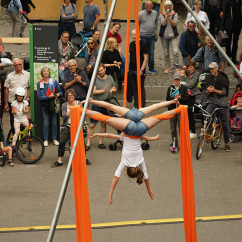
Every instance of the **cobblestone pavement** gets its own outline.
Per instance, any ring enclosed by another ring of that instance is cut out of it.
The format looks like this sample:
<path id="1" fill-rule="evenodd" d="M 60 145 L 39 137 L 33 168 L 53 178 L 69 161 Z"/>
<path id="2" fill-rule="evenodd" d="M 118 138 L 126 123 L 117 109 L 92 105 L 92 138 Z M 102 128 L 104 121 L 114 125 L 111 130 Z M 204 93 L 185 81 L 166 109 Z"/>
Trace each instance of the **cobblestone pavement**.
<path id="1" fill-rule="evenodd" d="M 172 73 L 168 74 L 163 74 L 164 70 L 166 69 L 163 57 L 163 51 L 160 39 L 159 38 L 155 45 L 155 68 L 159 73 L 156 75 L 148 74 L 146 78 L 146 86 L 150 87 L 169 86 L 171 83 Z M 16 57 L 24 58 L 29 56 L 29 49 L 28 45 L 23 45 L 5 44 L 5 50 L 11 52 L 15 58 Z M 12 24 L 9 21 L 9 17 L 6 17 L 5 10 L 1 8 L 0 11 L 0 34 L 4 37 L 10 37 L 11 35 Z M 181 3 L 175 6 L 175 11 L 178 12 L 179 17 L 178 28 L 178 32 L 181 34 L 183 31 L 183 24 L 186 18 L 186 10 Z M 229 76 L 230 82 L 230 86 L 234 88 L 238 81 L 234 76 L 234 72 L 231 67 L 227 66 L 225 69 L 225 73 Z M 119 32 L 123 39 L 122 46 L 122 52 L 125 56 L 126 42 L 126 29 L 127 23 L 121 23 L 122 27 Z M 34 24 L 43 25 L 57 25 L 57 22 L 34 22 Z M 82 22 L 76 22 L 76 27 L 77 31 L 81 31 Z M 99 29 L 103 32 L 104 28 L 104 24 L 102 21 L 99 25 Z M 78 62 L 80 67 L 83 67 L 84 64 L 83 59 L 79 59 Z M 242 45 L 239 44 L 242 42 L 241 37 L 239 43 L 238 55 L 242 50 Z M 26 27 L 25 32 L 25 37 L 29 36 L 28 27 Z M 135 26 L 135 25 L 132 21 L 131 26 L 132 30 Z M 182 57 L 180 53 L 180 64 L 182 64 Z M 130 40 L 131 42 L 131 35 Z M 159 31 L 159 25 L 158 28 Z"/>

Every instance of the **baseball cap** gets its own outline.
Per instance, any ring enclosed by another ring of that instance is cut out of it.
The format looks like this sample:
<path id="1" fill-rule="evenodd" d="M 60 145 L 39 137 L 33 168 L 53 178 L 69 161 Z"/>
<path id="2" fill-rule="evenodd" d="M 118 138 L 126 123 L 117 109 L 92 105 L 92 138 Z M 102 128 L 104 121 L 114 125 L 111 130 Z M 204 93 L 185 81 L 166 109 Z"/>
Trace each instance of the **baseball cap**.
<path id="1" fill-rule="evenodd" d="M 173 76 L 174 81 L 176 79 L 181 79 L 181 75 L 179 73 L 175 73 Z"/>
<path id="2" fill-rule="evenodd" d="M 209 64 L 209 68 L 213 69 L 219 66 L 218 65 L 216 62 L 212 62 Z"/>

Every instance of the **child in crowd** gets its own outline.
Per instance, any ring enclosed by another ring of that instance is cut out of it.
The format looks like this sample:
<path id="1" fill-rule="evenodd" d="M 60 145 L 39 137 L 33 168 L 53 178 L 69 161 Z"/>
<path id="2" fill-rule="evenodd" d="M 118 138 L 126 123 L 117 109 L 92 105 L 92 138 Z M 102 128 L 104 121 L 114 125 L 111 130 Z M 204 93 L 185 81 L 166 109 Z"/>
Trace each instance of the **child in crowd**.
<path id="1" fill-rule="evenodd" d="M 237 105 L 232 106 L 231 109 L 238 109 L 240 110 L 236 110 L 236 115 L 233 119 L 232 127 L 230 128 L 234 129 L 238 129 L 236 128 L 241 129 L 242 127 L 242 97 L 238 97 L 237 100 Z M 238 120 L 239 121 L 238 128 L 237 126 Z"/>
<path id="2" fill-rule="evenodd" d="M 10 166 L 14 166 L 14 163 L 12 161 L 12 148 L 8 146 L 9 147 L 4 147 L 3 143 L 4 141 L 4 137 L 3 132 L 2 125 L 0 125 L 0 148 L 3 150 L 4 154 L 0 154 L 1 155 L 6 155 L 7 152 L 8 154 L 8 165 Z"/>
<path id="3" fill-rule="evenodd" d="M 152 189 L 151 189 L 143 155 L 143 152 L 141 146 L 141 140 L 145 140 L 150 141 L 159 140 L 159 135 L 152 137 L 142 136 L 138 139 L 132 139 L 128 137 L 123 133 L 120 135 L 111 134 L 107 133 L 96 133 L 91 136 L 91 138 L 98 136 L 107 138 L 111 138 L 123 141 L 123 145 L 121 161 L 116 171 L 112 181 L 109 196 L 109 203 L 112 204 L 112 195 L 113 193 L 122 171 L 127 167 L 127 175 L 131 178 L 136 178 L 139 185 L 143 183 L 143 179 L 146 185 L 149 196 L 153 200 L 154 195 Z"/>
<path id="4" fill-rule="evenodd" d="M 186 74 L 186 70 L 184 69 L 180 69 L 179 71 L 181 78 L 181 84 L 186 83 L 187 83 L 188 79 Z"/>
<path id="5" fill-rule="evenodd" d="M 16 148 L 16 141 L 17 141 L 20 130 L 20 126 L 21 124 L 27 127 L 28 125 L 27 113 L 29 112 L 29 105 L 27 100 L 24 100 L 25 94 L 25 89 L 21 87 L 18 87 L 16 90 L 15 95 L 15 99 L 12 103 L 11 105 L 12 107 L 12 113 L 14 116 L 14 125 L 15 133 L 13 137 L 12 144 L 12 149 L 15 150 Z"/>
<path id="6" fill-rule="evenodd" d="M 166 100 L 169 101 L 173 100 L 176 98 L 177 98 L 180 104 L 186 105 L 188 102 L 189 97 L 188 93 L 187 88 L 180 83 L 181 81 L 181 76 L 179 73 L 175 73 L 173 76 L 173 80 L 174 84 L 169 87 L 167 91 L 167 93 Z M 170 123 L 171 135 L 172 141 L 173 141 L 175 137 L 175 146 L 178 150 L 178 145 L 177 128 L 177 124 L 179 128 L 180 131 L 180 114 L 178 114 L 176 115 L 170 119 Z M 172 110 L 178 107 L 176 103 L 174 103 L 168 106 L 168 110 Z M 173 143 L 172 144 L 171 142 L 170 147 L 173 147 Z"/>

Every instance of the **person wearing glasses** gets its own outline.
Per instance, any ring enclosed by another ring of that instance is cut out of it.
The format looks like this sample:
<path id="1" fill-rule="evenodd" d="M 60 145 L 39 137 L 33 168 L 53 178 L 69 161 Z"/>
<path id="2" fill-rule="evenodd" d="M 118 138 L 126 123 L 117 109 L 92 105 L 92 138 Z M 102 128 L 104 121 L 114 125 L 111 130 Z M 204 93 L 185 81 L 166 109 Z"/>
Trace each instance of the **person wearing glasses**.
<path id="1" fill-rule="evenodd" d="M 70 89 L 70 88 L 74 90 L 76 94 L 75 99 L 75 100 L 82 101 L 86 99 L 86 97 L 90 82 L 85 72 L 77 68 L 77 64 L 76 60 L 72 59 L 68 61 L 68 69 L 70 69 L 65 72 L 63 83 L 63 86 L 65 90 Z"/>
<path id="2" fill-rule="evenodd" d="M 86 63 L 84 66 L 84 70 L 90 81 L 92 76 L 94 68 L 98 54 L 99 50 L 99 46 L 96 41 L 93 37 L 89 37 L 87 43 L 87 51 L 85 55 L 84 59 Z"/>
<path id="3" fill-rule="evenodd" d="M 24 70 L 23 69 L 23 63 L 21 59 L 17 58 L 16 57 L 13 61 L 13 66 L 15 70 L 7 75 L 4 86 L 5 88 L 5 103 L 4 110 L 9 111 L 10 117 L 10 124 L 13 132 L 14 128 L 14 117 L 11 111 L 11 104 L 15 99 L 15 94 L 17 87 L 21 87 L 25 89 L 26 96 L 25 94 L 25 99 L 29 101 L 30 99 L 30 73 Z"/>
<path id="4" fill-rule="evenodd" d="M 197 53 L 199 41 L 197 32 L 195 30 L 195 22 L 191 20 L 187 24 L 188 29 L 183 33 L 181 35 L 179 44 L 179 48 L 181 52 L 183 57 L 183 62 L 185 66 L 187 61 L 192 59 L 195 55 Z"/>

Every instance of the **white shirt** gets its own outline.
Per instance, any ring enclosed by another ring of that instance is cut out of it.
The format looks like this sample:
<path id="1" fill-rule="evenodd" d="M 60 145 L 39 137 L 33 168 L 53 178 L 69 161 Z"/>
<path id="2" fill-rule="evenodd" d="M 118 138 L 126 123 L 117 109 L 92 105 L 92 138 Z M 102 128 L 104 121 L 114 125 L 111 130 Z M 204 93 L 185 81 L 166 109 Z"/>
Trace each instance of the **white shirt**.
<path id="1" fill-rule="evenodd" d="M 26 114 L 22 112 L 23 108 L 24 108 L 25 111 L 25 107 L 28 106 L 28 102 L 25 100 L 23 100 L 23 102 L 19 104 L 17 101 L 18 100 L 14 100 L 11 105 L 12 106 L 16 108 L 17 109 L 17 113 L 15 114 L 14 115 L 14 120 L 15 120 L 21 123 L 27 121 L 27 114 Z"/>
<path id="2" fill-rule="evenodd" d="M 144 179 L 147 179 L 148 177 L 144 160 L 142 148 L 141 150 L 141 140 L 139 139 L 132 139 L 128 137 L 124 136 L 124 135 L 122 132 L 120 140 L 123 141 L 123 145 L 121 161 L 115 173 L 115 176 L 119 178 L 123 170 L 127 167 L 135 167 L 140 166 L 144 174 Z"/>
<path id="3" fill-rule="evenodd" d="M 206 13 L 207 12 L 201 11 L 200 10 L 197 16 L 199 19 L 199 20 L 204 22 L 205 24 L 205 26 L 208 30 L 210 27 L 210 22 Z M 185 24 L 187 27 L 188 22 L 191 20 L 195 22 L 196 24 L 195 30 L 198 31 L 197 24 L 196 20 L 195 19 L 191 14 L 192 13 L 188 13 L 187 16 L 187 20 L 186 18 Z M 194 13 L 196 14 L 195 11 Z"/>

